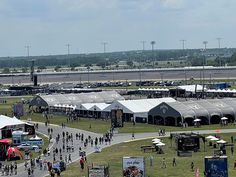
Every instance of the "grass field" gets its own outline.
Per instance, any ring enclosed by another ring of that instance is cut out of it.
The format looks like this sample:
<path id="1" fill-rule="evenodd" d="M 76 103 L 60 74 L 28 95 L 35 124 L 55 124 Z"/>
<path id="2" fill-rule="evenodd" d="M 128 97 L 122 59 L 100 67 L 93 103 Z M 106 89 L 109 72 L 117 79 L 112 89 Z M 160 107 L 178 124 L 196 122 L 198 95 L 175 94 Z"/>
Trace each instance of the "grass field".
<path id="1" fill-rule="evenodd" d="M 97 164 L 109 164 L 110 172 L 110 176 L 115 177 L 122 177 L 122 156 L 145 156 L 146 172 L 146 176 L 153 177 L 193 177 L 195 173 L 191 171 L 190 165 L 193 160 L 195 168 L 199 168 L 200 172 L 200 177 L 203 177 L 204 165 L 204 156 L 213 154 L 213 149 L 206 142 L 206 151 L 204 152 L 203 144 L 201 140 L 201 151 L 193 153 L 193 157 L 177 157 L 176 152 L 174 148 L 174 140 L 172 140 L 172 148 L 171 145 L 171 140 L 168 138 L 162 138 L 163 142 L 167 145 L 163 149 L 165 153 L 163 154 L 156 154 L 155 152 L 149 153 L 144 153 L 140 150 L 140 146 L 145 145 L 151 145 L 151 139 L 130 142 L 128 143 L 123 143 L 119 144 L 103 149 L 101 153 L 94 153 L 88 156 L 86 165 Z M 87 169 L 81 172 L 80 166 L 78 161 L 73 163 L 67 168 L 66 172 L 63 172 L 61 176 L 64 177 L 80 177 L 87 176 Z M 236 170 L 233 169 L 233 161 L 236 159 L 231 155 L 229 146 L 228 148 L 227 146 L 228 160 L 229 177 L 233 177 L 236 176 Z M 230 137 L 234 134 L 221 134 L 220 136 L 225 140 L 230 141 Z M 167 168 L 161 168 L 161 162 L 164 157 L 167 163 Z M 172 161 L 174 156 L 176 158 L 177 166 L 172 168 Z M 150 158 L 153 157 L 153 166 L 150 166 Z"/>
<path id="2" fill-rule="evenodd" d="M 134 132 L 135 133 L 152 132 L 156 132 L 160 129 L 164 129 L 167 131 L 172 131 L 170 132 L 179 131 L 191 131 L 206 130 L 225 129 L 232 128 L 236 128 L 236 125 L 232 125 L 230 124 L 227 126 L 223 126 L 222 128 L 219 124 L 211 125 L 205 125 L 198 128 L 194 127 L 180 128 L 182 127 L 166 126 L 155 125 L 140 123 L 136 123 L 135 126 L 130 122 L 125 122 L 123 127 L 118 129 L 119 133 L 130 133 Z M 66 117 L 64 116 L 60 116 L 56 115 L 49 119 L 50 123 L 54 124 L 61 125 L 61 123 L 64 123 L 69 127 L 81 129 L 98 133 L 104 133 L 110 128 L 111 124 L 109 120 L 108 121 L 93 119 L 85 118 L 81 118 L 78 121 L 66 122 Z M 27 116 L 23 116 L 26 120 L 29 116 L 33 121 L 40 122 L 44 122 L 47 120 L 41 115 L 43 114 L 38 114 L 34 113 L 33 115 Z"/>

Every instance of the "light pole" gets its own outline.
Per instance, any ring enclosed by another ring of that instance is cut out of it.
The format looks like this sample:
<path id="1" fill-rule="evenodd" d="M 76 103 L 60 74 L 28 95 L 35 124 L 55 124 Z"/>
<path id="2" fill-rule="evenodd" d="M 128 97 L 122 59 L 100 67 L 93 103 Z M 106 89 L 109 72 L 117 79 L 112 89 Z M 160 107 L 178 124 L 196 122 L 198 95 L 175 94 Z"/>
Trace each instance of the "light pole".
<path id="1" fill-rule="evenodd" d="M 30 72 L 30 80 L 33 81 L 34 81 L 34 75 L 33 77 L 34 73 L 34 60 L 31 61 Z M 25 47 L 26 49 L 28 61 L 30 61 L 30 50 L 31 46 L 27 45 Z"/>
<path id="2" fill-rule="evenodd" d="M 142 45 L 142 51 L 145 51 L 145 45 L 146 41 L 141 41 Z"/>
<path id="3" fill-rule="evenodd" d="M 154 53 L 154 45 L 157 43 L 155 41 L 151 41 L 150 43 L 152 48 L 152 52 L 153 62 L 153 69 L 155 66 Z"/>
<path id="4" fill-rule="evenodd" d="M 103 48 L 103 52 L 106 53 L 106 45 L 109 43 L 105 42 L 102 42 Z"/>
<path id="5" fill-rule="evenodd" d="M 183 39 L 179 41 L 183 42 L 182 43 L 182 48 L 184 51 L 185 47 L 185 42 L 187 41 Z"/>
<path id="6" fill-rule="evenodd" d="M 90 80 L 90 76 L 89 69 L 90 71 L 90 66 L 87 67 L 88 75 L 88 86 L 89 84 Z"/>
<path id="7" fill-rule="evenodd" d="M 221 39 L 223 39 L 219 37 L 217 38 L 216 38 L 218 42 L 218 47 L 220 50 L 221 46 Z"/>
<path id="8" fill-rule="evenodd" d="M 186 66 L 186 61 L 185 63 L 184 73 L 185 75 L 185 85 L 187 85 L 187 79 Z M 183 54 L 184 54 L 185 46 L 185 42 L 187 41 L 183 39 L 179 41 L 183 42 L 182 43 Z"/>
<path id="9" fill-rule="evenodd" d="M 221 39 L 223 38 L 218 38 L 220 37 L 216 38 L 218 42 L 218 46 L 219 52 L 218 51 L 219 55 L 218 58 L 219 56 L 219 64 L 221 67 L 222 63 L 222 62 L 220 58 L 220 53 L 221 43 Z"/>
<path id="10" fill-rule="evenodd" d="M 202 51 L 203 56 L 203 60 L 202 65 L 203 65 L 202 78 L 202 98 L 204 98 L 204 94 L 205 80 L 205 68 L 204 68 L 205 66 L 205 62 L 206 58 L 205 58 L 207 47 L 208 42 L 207 41 L 203 41 L 204 47 L 204 49 Z"/>
<path id="11" fill-rule="evenodd" d="M 68 62 L 68 66 L 69 68 L 71 64 L 69 54 L 70 56 L 70 47 L 71 45 L 70 44 L 66 44 L 67 48 L 67 54 Z"/>
<path id="12" fill-rule="evenodd" d="M 27 45 L 28 46 L 25 46 L 27 54 L 28 60 L 30 55 L 30 50 L 31 46 Z"/>

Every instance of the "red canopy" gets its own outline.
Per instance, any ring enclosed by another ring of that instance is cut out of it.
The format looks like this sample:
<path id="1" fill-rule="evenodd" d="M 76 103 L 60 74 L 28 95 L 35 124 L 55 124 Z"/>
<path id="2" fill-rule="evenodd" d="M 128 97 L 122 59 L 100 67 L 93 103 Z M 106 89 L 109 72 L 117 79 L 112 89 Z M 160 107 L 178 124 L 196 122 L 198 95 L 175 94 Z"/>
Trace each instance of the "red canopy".
<path id="1" fill-rule="evenodd" d="M 0 143 L 11 144 L 11 140 L 6 138 L 4 139 L 0 139 Z"/>
<path id="2" fill-rule="evenodd" d="M 21 152 L 19 151 L 17 147 L 9 147 L 7 151 L 7 155 L 9 159 L 11 154 L 15 154 L 17 156 L 21 156 L 19 157 L 23 158 L 23 156 Z"/>

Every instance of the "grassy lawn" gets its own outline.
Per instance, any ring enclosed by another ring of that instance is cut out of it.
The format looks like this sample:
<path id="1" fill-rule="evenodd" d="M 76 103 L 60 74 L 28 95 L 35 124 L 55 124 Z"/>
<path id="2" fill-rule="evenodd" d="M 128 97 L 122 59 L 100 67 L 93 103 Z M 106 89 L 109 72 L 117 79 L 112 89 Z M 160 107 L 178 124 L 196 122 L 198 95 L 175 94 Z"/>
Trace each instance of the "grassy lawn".
<path id="1" fill-rule="evenodd" d="M 213 154 L 213 150 L 206 142 L 206 152 L 204 152 L 202 140 L 200 140 L 201 144 L 201 151 L 193 153 L 193 157 L 177 157 L 175 149 L 171 145 L 171 140 L 167 138 L 162 138 L 166 146 L 162 148 L 166 154 L 156 154 L 155 152 L 149 153 L 144 153 L 140 150 L 140 146 L 145 145 L 151 145 L 151 139 L 135 141 L 127 143 L 123 143 L 119 144 L 103 149 L 101 153 L 93 153 L 87 157 L 87 162 L 86 166 L 93 163 L 98 164 L 109 164 L 110 170 L 110 176 L 114 177 L 118 177 L 122 176 L 122 156 L 145 156 L 146 172 L 146 176 L 155 177 L 180 177 L 184 176 L 189 177 L 194 176 L 194 172 L 191 171 L 190 165 L 193 160 L 195 168 L 199 168 L 200 172 L 200 177 L 203 177 L 204 165 L 204 156 Z M 62 173 L 62 177 L 77 177 L 88 176 L 86 167 L 83 172 L 80 170 L 80 166 L 78 161 L 71 164 L 67 169 L 67 171 Z M 236 176 L 236 170 L 233 169 L 233 161 L 236 159 L 231 155 L 229 146 L 227 148 L 228 158 L 228 162 L 229 176 L 231 177 Z M 221 134 L 220 136 L 225 140 L 230 141 L 230 137 L 234 134 Z M 167 169 L 161 168 L 161 160 L 165 157 L 167 164 Z M 172 160 L 175 156 L 177 164 L 177 167 L 172 167 Z M 151 155 L 153 158 L 153 166 L 150 166 L 150 159 Z M 174 139 L 173 142 L 174 147 Z"/>
<path id="2" fill-rule="evenodd" d="M 26 96 L 8 96 L 0 97 L 0 100 L 5 100 L 8 102 L 6 103 L 0 103 L 0 114 L 4 115 L 7 114 L 9 116 L 11 116 L 12 110 L 12 105 L 17 102 L 20 101 L 22 100 L 20 99 L 24 99 L 27 100 L 32 98 L 32 96 L 28 95 Z M 26 105 L 25 108 L 26 110 Z"/>

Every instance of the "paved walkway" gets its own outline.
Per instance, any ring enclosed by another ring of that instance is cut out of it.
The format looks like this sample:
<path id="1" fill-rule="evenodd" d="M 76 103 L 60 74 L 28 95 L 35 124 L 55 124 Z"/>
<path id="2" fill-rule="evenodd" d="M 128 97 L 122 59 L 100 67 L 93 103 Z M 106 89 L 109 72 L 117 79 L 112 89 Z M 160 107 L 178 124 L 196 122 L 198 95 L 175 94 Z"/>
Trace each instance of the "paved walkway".
<path id="1" fill-rule="evenodd" d="M 53 128 L 53 136 L 54 140 L 50 143 L 51 149 L 56 148 L 62 148 L 62 144 L 61 138 L 58 144 L 56 143 L 55 142 L 55 137 L 59 134 L 60 134 L 62 138 L 62 132 L 69 132 L 69 134 L 73 133 L 73 139 L 74 152 L 71 152 L 72 161 L 76 161 L 80 159 L 79 152 L 79 147 L 83 147 L 83 143 L 80 141 L 75 139 L 75 134 L 78 133 L 84 134 L 86 139 L 89 135 L 93 139 L 95 139 L 95 137 L 99 137 L 98 138 L 102 136 L 102 134 L 99 134 L 82 130 L 73 128 L 62 128 L 61 126 L 53 125 L 49 125 L 47 128 L 44 124 L 40 123 L 39 122 L 39 126 L 38 131 L 44 134 L 48 134 L 48 128 Z M 135 138 L 136 139 L 132 140 L 132 134 L 130 133 L 122 133 L 114 134 L 113 139 L 111 143 L 111 145 L 104 145 L 106 144 L 101 145 L 101 149 L 102 148 L 116 144 L 123 142 L 135 141 L 137 140 L 150 138 L 155 137 L 159 137 L 157 132 L 153 132 L 155 133 L 138 133 L 134 134 Z M 28 177 L 27 172 L 27 170 L 24 170 L 24 164 L 19 164 L 18 167 L 18 175 L 16 176 L 23 177 Z M 45 170 L 40 170 L 37 166 L 34 171 L 34 176 L 37 177 L 42 177 L 48 174 L 49 173 Z M 214 134 L 217 133 L 213 130 L 204 130 L 194 131 L 194 128 L 192 132 L 193 132 L 203 134 Z M 87 148 L 86 149 L 82 148 L 82 150 L 86 151 L 87 155 L 94 152 L 94 147 L 93 147 L 89 144 Z M 236 129 L 223 129 L 219 132 L 222 133 L 231 133 L 236 132 Z M 51 152 L 51 155 L 47 157 L 43 157 L 43 159 L 53 162 L 53 157 Z M 64 159 L 66 154 L 68 155 L 70 153 L 63 152 L 62 155 L 63 159 Z M 166 132 L 166 135 L 161 137 L 166 137 L 170 136 L 170 132 Z M 175 133 L 186 132 L 190 132 L 192 131 L 184 131 L 184 128 L 183 131 L 175 131 L 177 132 Z M 56 160 L 59 160 L 59 156 L 60 155 L 56 156 Z"/>

